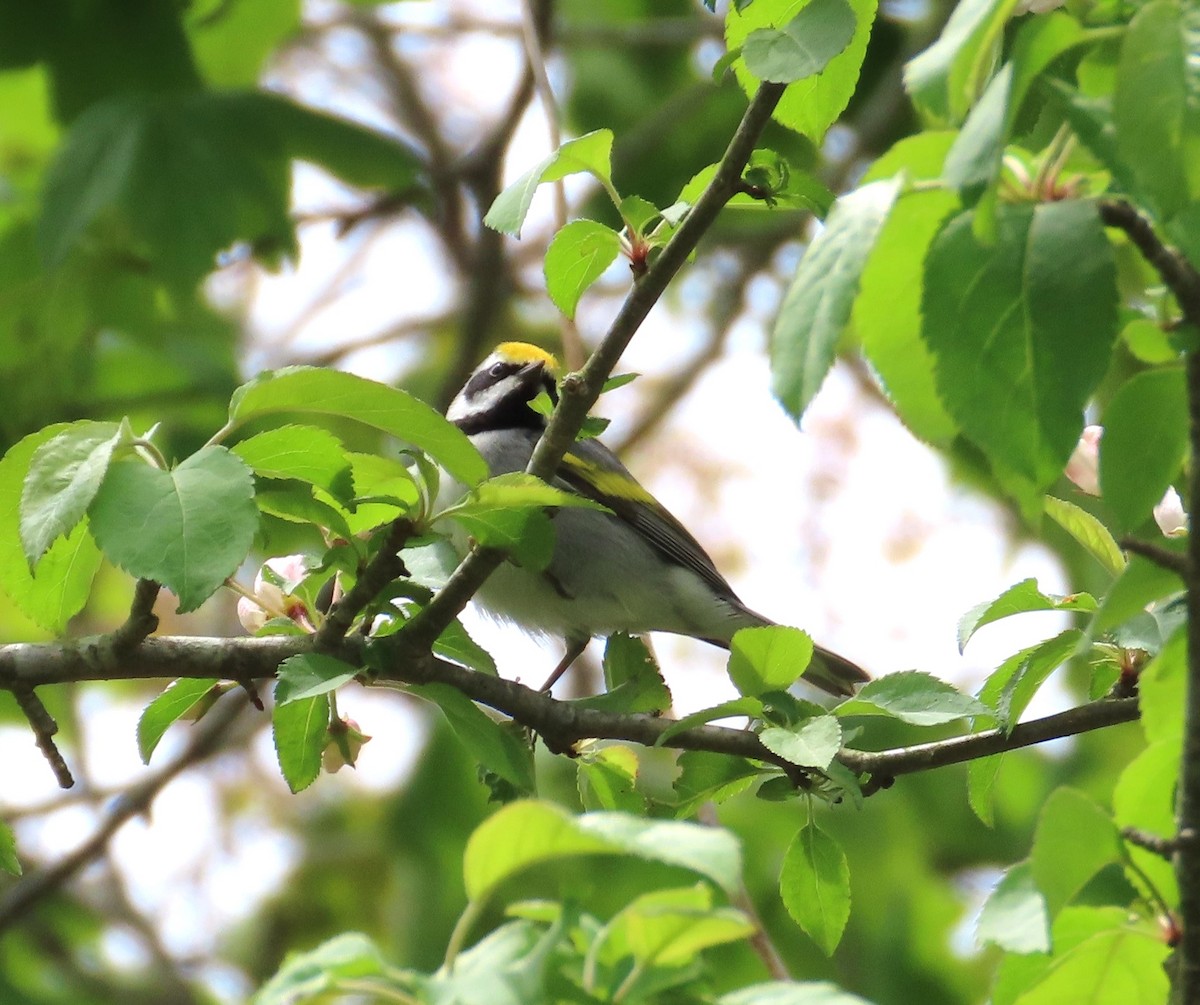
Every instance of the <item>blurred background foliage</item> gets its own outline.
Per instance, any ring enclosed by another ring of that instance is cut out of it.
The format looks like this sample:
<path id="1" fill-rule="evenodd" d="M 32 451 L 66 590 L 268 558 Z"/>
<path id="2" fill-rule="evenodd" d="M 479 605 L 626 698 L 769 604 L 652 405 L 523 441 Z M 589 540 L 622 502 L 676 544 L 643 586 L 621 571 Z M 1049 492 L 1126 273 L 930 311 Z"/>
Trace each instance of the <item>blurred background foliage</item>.
<path id="1" fill-rule="evenodd" d="M 0 0 L 0 439 L 4 447 L 50 422 L 89 417 L 165 423 L 166 442 L 178 457 L 195 449 L 221 422 L 231 389 L 258 368 L 300 361 L 350 367 L 443 404 L 494 342 L 513 337 L 558 347 L 561 329 L 541 287 L 539 237 L 512 245 L 477 222 L 505 179 L 506 152 L 528 161 L 546 126 L 525 52 L 531 27 L 540 35 L 566 134 L 612 128 L 620 187 L 667 206 L 687 180 L 721 153 L 746 103 L 734 80 L 712 81 L 722 23 L 691 0 L 538 0 L 531 5 L 447 0 L 385 4 L 288 0 Z M 161 792 L 149 827 L 139 818 L 0 936 L 0 1000 L 9 1003 L 237 1002 L 275 970 L 286 952 L 355 928 L 371 935 L 392 960 L 418 968 L 436 967 L 463 902 L 461 855 L 469 831 L 489 813 L 485 786 L 440 719 L 392 694 L 365 698 L 400 735 L 373 740 L 395 760 L 361 780 L 329 775 L 298 799 L 285 794 L 260 722 L 243 716 L 221 745 Z M 995 957 L 975 949 L 970 921 L 998 868 L 1024 857 L 1044 794 L 1068 783 L 1107 803 L 1113 778 L 1139 744 L 1134 725 L 1008 758 L 996 789 L 996 828 L 988 830 L 966 808 L 964 767 L 908 777 L 864 806 L 823 812 L 823 823 L 844 843 L 852 869 L 853 911 L 841 949 L 828 961 L 785 915 L 776 891 L 779 861 L 797 826 L 798 806 L 741 796 L 721 807 L 720 819 L 744 841 L 748 889 L 796 976 L 831 979 L 881 1005 L 969 1003 L 984 999 Z M 1 813 L 15 826 L 26 870 L 54 865 L 120 808 L 120 792 L 143 772 L 131 766 L 133 722 L 150 689 L 111 682 L 46 691 L 80 784 L 57 794 L 8 695 L 0 694 Z M 755 289 L 779 290 L 808 221 L 801 212 L 726 212 L 688 276 L 668 294 L 672 312 L 690 325 L 666 374 L 646 385 L 613 440 L 640 445 L 721 355 L 736 321 L 756 318 Z M 889 0 L 880 11 L 855 99 L 820 149 L 776 126 L 764 141 L 799 165 L 815 167 L 835 192 L 855 183 L 865 164 L 917 127 L 900 82 L 902 64 L 936 37 L 952 6 L 938 0 Z M 132 584 L 108 568 L 73 632 L 107 631 L 125 616 Z M 626 874 L 609 882 L 594 863 L 545 878 L 603 906 L 637 890 Z M 163 631 L 235 632 L 230 599 L 185 620 L 164 613 Z M 713 954 L 725 987 L 762 977 L 761 962 L 742 944 Z M 580 326 L 596 332 L 629 281 L 614 270 L 603 282 Z M 541 792 L 576 805 L 573 764 L 545 757 Z M 42 637 L 13 604 L 0 604 L 0 630 L 7 641 Z M 606 212 L 586 188 L 570 191 L 580 215 Z M 673 772 L 673 757 L 655 752 L 657 772 Z M 101 183 L 78 185 L 99 159 Z M 869 394 L 870 380 L 851 363 L 846 368 Z"/>

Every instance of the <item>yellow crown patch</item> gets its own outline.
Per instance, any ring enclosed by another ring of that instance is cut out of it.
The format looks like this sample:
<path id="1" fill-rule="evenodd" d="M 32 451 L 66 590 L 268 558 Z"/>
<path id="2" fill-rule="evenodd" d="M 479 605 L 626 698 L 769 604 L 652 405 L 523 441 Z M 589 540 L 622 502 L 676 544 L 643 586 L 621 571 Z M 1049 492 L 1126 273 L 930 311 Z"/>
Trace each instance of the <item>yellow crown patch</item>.
<path id="1" fill-rule="evenodd" d="M 542 362 L 552 373 L 558 374 L 559 364 L 556 357 L 542 348 L 532 344 L 520 342 L 506 342 L 497 346 L 496 351 L 505 358 L 518 363 Z"/>

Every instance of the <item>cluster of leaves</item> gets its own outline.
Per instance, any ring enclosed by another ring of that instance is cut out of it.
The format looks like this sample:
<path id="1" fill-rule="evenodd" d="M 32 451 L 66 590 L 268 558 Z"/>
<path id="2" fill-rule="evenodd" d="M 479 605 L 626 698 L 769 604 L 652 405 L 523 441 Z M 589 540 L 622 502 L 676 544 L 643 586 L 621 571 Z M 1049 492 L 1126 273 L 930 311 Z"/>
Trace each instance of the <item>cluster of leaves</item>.
<path id="1" fill-rule="evenodd" d="M 772 982 L 714 994 L 722 986 L 703 956 L 706 949 L 748 939 L 756 928 L 750 917 L 736 907 L 717 905 L 715 897 L 735 898 L 741 886 L 741 852 L 729 831 L 679 821 L 657 821 L 626 813 L 593 812 L 574 817 L 549 802 L 523 801 L 506 806 L 477 828 L 468 842 L 462 871 L 469 904 L 459 920 L 443 966 L 432 974 L 394 967 L 370 940 L 359 934 L 342 935 L 313 950 L 292 955 L 253 1000 L 259 1005 L 321 1001 L 336 993 L 373 994 L 398 1001 L 475 1003 L 512 1002 L 657 1002 L 667 994 L 724 1005 L 859 1005 L 863 1000 L 822 983 Z M 534 873 L 546 874 L 575 860 L 601 859 L 610 882 L 619 883 L 624 873 L 651 863 L 669 868 L 654 873 L 660 884 L 688 872 L 700 880 L 687 886 L 656 884 L 606 918 L 590 913 L 586 900 L 518 900 L 507 905 L 504 922 L 466 952 L 461 941 L 488 905 Z"/>

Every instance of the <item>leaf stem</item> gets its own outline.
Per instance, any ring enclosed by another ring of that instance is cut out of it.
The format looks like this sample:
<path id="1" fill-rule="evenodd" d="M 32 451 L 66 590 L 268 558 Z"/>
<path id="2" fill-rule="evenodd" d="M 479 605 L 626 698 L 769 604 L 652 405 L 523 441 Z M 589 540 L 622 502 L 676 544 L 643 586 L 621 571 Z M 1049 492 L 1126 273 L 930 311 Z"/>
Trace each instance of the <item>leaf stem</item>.
<path id="1" fill-rule="evenodd" d="M 482 912 L 484 902 L 473 900 L 468 902 L 455 924 L 448 942 L 442 966 L 442 970 L 448 973 L 452 970 L 456 959 L 463 949 L 470 931 Z"/>

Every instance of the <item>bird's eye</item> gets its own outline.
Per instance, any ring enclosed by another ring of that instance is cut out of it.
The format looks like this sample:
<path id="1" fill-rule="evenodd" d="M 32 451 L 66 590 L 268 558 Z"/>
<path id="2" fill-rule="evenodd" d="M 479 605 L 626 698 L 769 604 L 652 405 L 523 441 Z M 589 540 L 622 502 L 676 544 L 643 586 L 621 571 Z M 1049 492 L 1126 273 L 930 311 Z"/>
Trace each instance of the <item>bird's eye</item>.
<path id="1" fill-rule="evenodd" d="M 497 362 L 490 367 L 489 374 L 493 377 L 498 379 L 506 375 L 509 369 L 508 365 L 502 362 Z"/>

